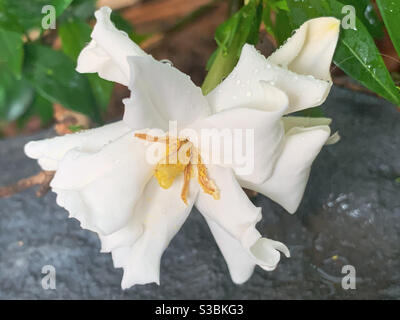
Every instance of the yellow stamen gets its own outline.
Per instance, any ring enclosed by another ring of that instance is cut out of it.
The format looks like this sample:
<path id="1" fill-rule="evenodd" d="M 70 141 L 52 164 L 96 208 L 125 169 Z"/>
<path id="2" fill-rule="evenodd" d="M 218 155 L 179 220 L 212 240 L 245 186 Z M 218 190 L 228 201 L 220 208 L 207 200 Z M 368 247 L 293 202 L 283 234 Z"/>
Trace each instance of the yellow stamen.
<path id="1" fill-rule="evenodd" d="M 202 158 L 198 157 L 197 172 L 198 170 L 198 181 L 204 192 L 213 196 L 214 199 L 216 200 L 220 199 L 220 196 L 219 191 L 216 186 L 214 182 L 208 178 L 206 166 L 205 165 L 201 163 L 201 159 Z"/>
<path id="2" fill-rule="evenodd" d="M 187 200 L 187 195 L 189 191 L 189 185 L 191 177 L 192 166 L 190 162 L 185 168 L 184 173 L 184 182 L 181 193 L 181 198 L 186 205 L 188 205 Z"/>
<path id="3" fill-rule="evenodd" d="M 167 189 L 171 186 L 177 176 L 183 173 L 184 179 L 181 195 L 182 200 L 187 206 L 187 197 L 189 190 L 190 179 L 192 178 L 193 159 L 193 153 L 197 154 L 197 157 L 194 157 L 197 161 L 196 165 L 198 178 L 198 182 L 205 193 L 212 195 L 215 200 L 220 198 L 219 192 L 214 182 L 208 178 L 206 166 L 202 163 L 201 158 L 191 142 L 186 139 L 173 139 L 168 136 L 162 137 L 151 136 L 144 133 L 135 133 L 135 137 L 152 142 L 161 142 L 166 144 L 166 156 L 157 163 L 154 174 L 155 177 L 162 188 Z M 182 160 L 182 155 L 186 155 L 185 159 Z M 184 152 L 181 155 L 180 152 Z"/>

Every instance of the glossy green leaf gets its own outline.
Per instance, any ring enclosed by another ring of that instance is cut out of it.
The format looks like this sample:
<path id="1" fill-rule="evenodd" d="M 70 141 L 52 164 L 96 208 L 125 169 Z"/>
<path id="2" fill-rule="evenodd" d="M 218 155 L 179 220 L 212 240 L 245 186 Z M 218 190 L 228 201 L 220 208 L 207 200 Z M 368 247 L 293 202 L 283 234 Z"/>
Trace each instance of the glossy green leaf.
<path id="1" fill-rule="evenodd" d="M 76 61 L 80 52 L 90 40 L 91 28 L 87 23 L 77 20 L 73 20 L 62 24 L 59 26 L 59 33 L 62 43 L 63 52 L 69 56 L 74 61 Z M 112 82 L 102 79 L 96 74 L 87 74 L 85 75 L 88 79 L 97 104 L 104 110 L 108 107 L 113 87 L 114 86 Z"/>
<path id="2" fill-rule="evenodd" d="M 33 99 L 33 89 L 27 81 L 23 79 L 18 79 L 7 69 L 3 67 L 0 67 L 0 118 L 7 121 L 11 121 L 15 120 L 23 114 L 27 110 Z"/>
<path id="3" fill-rule="evenodd" d="M 0 0 L 0 27 L 14 31 L 25 32 L 32 28 L 41 28 L 41 23 L 45 14 L 42 14 L 42 8 L 47 5 L 51 5 L 55 7 L 57 17 L 69 6 L 72 0 Z"/>
<path id="4" fill-rule="evenodd" d="M 88 80 L 85 76 L 80 74 L 75 71 L 75 64 L 71 59 L 61 52 L 55 51 L 47 47 L 36 44 L 29 44 L 26 49 L 27 62 L 24 67 L 24 72 L 28 79 L 43 97 L 53 102 L 57 102 L 70 109 L 86 114 L 96 121 L 101 121 L 100 114 Z"/>
<path id="5" fill-rule="evenodd" d="M 23 43 L 21 34 L 11 31 L 5 30 L 0 27 L 0 68 L 4 67 L 9 69 L 13 74 L 19 78 L 21 74 L 22 65 L 23 61 L 23 53 L 24 55 L 23 47 Z"/>
<path id="6" fill-rule="evenodd" d="M 400 106 L 400 94 L 391 77 L 376 46 L 372 37 L 360 19 L 356 18 L 356 30 L 348 29 L 341 29 L 341 33 L 334 57 L 334 63 L 343 70 L 350 76 L 371 90 L 395 104 Z M 287 0 L 290 10 L 288 13 L 293 29 L 297 28 L 304 22 L 309 19 L 321 16 L 334 16 L 340 19 L 343 19 L 342 9 L 344 4 L 335 0 L 304 0 L 301 2 L 294 0 Z"/>
<path id="7" fill-rule="evenodd" d="M 257 0 L 250 0 L 248 4 L 244 6 L 227 20 L 218 27 L 215 35 L 215 39 L 218 45 L 216 53 L 211 56 L 212 62 L 207 64 L 210 68 L 202 87 L 203 93 L 206 94 L 218 85 L 232 70 L 238 61 L 242 47 L 245 43 L 256 44 L 259 39 L 259 31 L 262 15 L 262 2 Z"/>
<path id="8" fill-rule="evenodd" d="M 400 0 L 376 0 L 386 27 L 391 39 L 394 46 L 399 56 L 400 56 Z"/>
<path id="9" fill-rule="evenodd" d="M 353 6 L 355 8 L 355 12 L 357 16 L 361 21 L 367 29 L 370 34 L 375 38 L 382 38 L 384 34 L 383 31 L 383 25 L 378 16 L 375 10 L 371 0 L 345 0 L 340 2 L 344 4 Z"/>

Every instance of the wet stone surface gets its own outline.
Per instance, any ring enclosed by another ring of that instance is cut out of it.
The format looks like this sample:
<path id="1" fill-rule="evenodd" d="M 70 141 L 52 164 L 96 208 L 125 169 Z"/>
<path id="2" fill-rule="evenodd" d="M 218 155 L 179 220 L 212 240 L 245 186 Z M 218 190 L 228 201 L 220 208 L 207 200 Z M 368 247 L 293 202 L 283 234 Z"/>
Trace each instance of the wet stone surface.
<path id="1" fill-rule="evenodd" d="M 263 235 L 286 243 L 291 251 L 291 259 L 283 258 L 275 272 L 265 272 L 257 267 L 253 277 L 243 285 L 237 286 L 231 282 L 225 263 L 203 219 L 195 210 L 163 255 L 160 287 L 154 284 L 139 286 L 124 291 L 119 288 L 123 270 L 113 268 L 110 254 L 99 253 L 100 245 L 96 235 L 80 228 L 77 220 L 67 219 L 67 212 L 56 205 L 54 193 L 37 200 L 32 189 L 7 199 L 0 199 L 0 298 L 57 299 L 189 299 L 329 299 L 400 298 L 400 185 L 395 181 L 400 175 L 400 115 L 393 106 L 380 99 L 335 88 L 325 105 L 326 113 L 334 119 L 334 128 L 340 131 L 342 139 L 339 144 L 326 147 L 315 162 L 304 199 L 297 213 L 292 216 L 260 194 L 254 200 L 255 205 L 263 207 L 263 220 L 258 226 Z M 51 132 L 47 131 L 33 137 L 26 137 L 0 142 L 0 184 L 4 185 L 34 173 L 38 170 L 37 164 L 23 155 L 22 147 L 26 141 L 50 136 Z M 43 265 L 53 265 L 56 269 L 56 290 L 44 290 L 41 285 Z M 341 285 L 343 265 L 353 265 L 356 271 L 356 290 L 344 290 Z"/>

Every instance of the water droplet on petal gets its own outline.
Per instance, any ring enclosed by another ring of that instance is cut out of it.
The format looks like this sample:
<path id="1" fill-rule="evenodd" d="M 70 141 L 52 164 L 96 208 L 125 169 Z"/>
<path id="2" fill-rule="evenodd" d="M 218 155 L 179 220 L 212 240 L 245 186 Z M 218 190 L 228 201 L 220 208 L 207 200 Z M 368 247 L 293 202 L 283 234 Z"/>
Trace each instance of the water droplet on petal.
<path id="1" fill-rule="evenodd" d="M 166 59 L 163 59 L 159 61 L 164 64 L 168 64 L 169 66 L 173 66 L 173 64 L 170 60 Z"/>

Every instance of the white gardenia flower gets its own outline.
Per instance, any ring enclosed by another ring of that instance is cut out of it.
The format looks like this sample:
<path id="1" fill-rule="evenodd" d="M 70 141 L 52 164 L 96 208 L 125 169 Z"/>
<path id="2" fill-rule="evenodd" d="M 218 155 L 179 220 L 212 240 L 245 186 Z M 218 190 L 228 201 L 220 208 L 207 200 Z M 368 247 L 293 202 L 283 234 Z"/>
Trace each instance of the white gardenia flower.
<path id="1" fill-rule="evenodd" d="M 104 7 L 95 12 L 97 23 L 92 34 L 92 40 L 79 56 L 77 70 L 81 72 L 96 72 L 103 78 L 127 85 L 132 93 L 129 99 L 124 100 L 125 110 L 123 121 L 78 133 L 28 143 L 25 147 L 26 155 L 35 159 L 44 170 L 57 170 L 50 186 L 57 195 L 57 203 L 68 210 L 71 216 L 79 220 L 82 227 L 97 232 L 101 240 L 103 252 L 111 252 L 115 267 L 124 269 L 122 288 L 128 288 L 136 284 L 159 283 L 161 256 L 188 216 L 194 205 L 203 214 L 227 263 L 232 278 L 235 283 L 243 283 L 250 277 L 256 264 L 268 271 L 276 268 L 282 251 L 289 258 L 289 250 L 284 244 L 262 237 L 255 226 L 261 218 L 261 208 L 256 208 L 243 191 L 242 187 L 253 189 L 267 196 L 291 213 L 295 212 L 303 195 L 312 163 L 330 136 L 329 119 L 313 119 L 283 116 L 289 113 L 323 104 L 332 86 L 329 69 L 339 34 L 339 21 L 334 18 L 317 18 L 304 23 L 286 43 L 267 59 L 251 45 L 244 46 L 237 66 L 221 84 L 205 97 L 189 78 L 171 65 L 157 61 L 143 51 L 121 31 L 117 30 L 110 20 L 111 9 Z M 167 132 L 170 120 L 177 121 L 179 133 L 178 148 L 188 147 L 186 154 L 193 155 L 198 150 L 200 162 L 204 153 L 190 137 L 181 135 L 183 129 L 252 129 L 254 133 L 254 171 L 242 175 L 237 165 L 221 163 L 151 163 L 145 159 L 149 145 L 159 144 L 167 154 L 171 154 L 173 137 Z M 163 137 L 150 134 L 154 128 L 166 133 Z M 159 141 L 148 142 L 143 138 L 152 138 Z"/>

